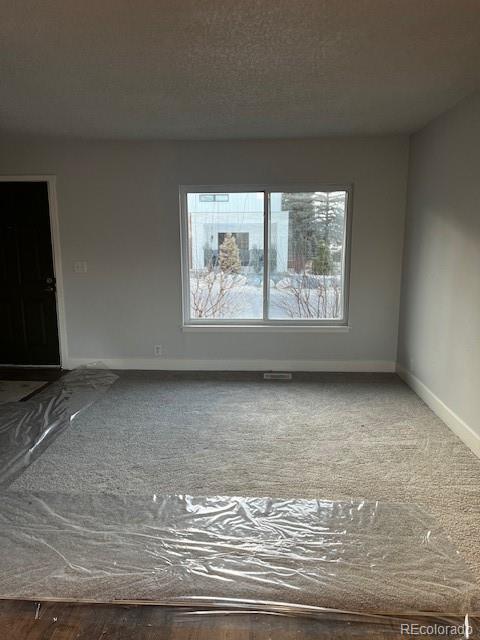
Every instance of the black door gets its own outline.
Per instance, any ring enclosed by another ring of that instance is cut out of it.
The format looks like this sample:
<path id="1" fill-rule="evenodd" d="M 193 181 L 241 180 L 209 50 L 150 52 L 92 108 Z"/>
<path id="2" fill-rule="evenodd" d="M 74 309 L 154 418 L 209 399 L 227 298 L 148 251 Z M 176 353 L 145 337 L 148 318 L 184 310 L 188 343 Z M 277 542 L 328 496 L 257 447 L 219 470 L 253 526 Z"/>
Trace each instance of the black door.
<path id="1" fill-rule="evenodd" d="M 0 182 L 0 364 L 47 365 L 60 365 L 56 302 L 56 295 L 51 238 L 47 182 Z"/>

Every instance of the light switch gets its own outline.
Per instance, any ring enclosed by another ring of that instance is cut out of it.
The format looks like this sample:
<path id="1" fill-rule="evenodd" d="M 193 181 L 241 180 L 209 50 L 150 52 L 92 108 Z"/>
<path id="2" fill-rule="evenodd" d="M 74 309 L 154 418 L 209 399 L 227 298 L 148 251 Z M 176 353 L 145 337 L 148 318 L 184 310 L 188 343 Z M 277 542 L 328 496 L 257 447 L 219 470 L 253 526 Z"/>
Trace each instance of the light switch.
<path id="1" fill-rule="evenodd" d="M 73 265 L 75 274 L 76 273 L 86 273 L 87 271 L 87 262 L 85 261 L 75 261 Z"/>

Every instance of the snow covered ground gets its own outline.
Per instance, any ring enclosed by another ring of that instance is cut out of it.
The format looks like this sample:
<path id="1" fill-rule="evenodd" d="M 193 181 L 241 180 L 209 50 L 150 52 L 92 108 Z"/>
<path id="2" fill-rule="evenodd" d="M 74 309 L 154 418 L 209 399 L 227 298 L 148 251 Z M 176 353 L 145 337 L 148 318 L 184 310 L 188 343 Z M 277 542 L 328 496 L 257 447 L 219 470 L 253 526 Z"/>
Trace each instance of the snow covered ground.
<path id="1" fill-rule="evenodd" d="M 341 297 L 338 293 L 338 287 L 326 286 L 326 300 L 319 294 L 325 290 L 318 288 L 303 288 L 299 286 L 289 287 L 282 281 L 276 284 L 272 281 L 270 285 L 270 295 L 269 318 L 273 320 L 292 319 L 340 319 L 342 310 Z M 238 283 L 226 292 L 221 311 L 204 315 L 205 319 L 256 320 L 263 318 L 263 285 L 260 277 L 256 284 L 247 283 L 246 278 L 240 278 Z M 210 301 L 219 295 L 219 287 L 214 286 L 209 294 L 198 285 L 198 281 L 192 278 L 191 283 L 191 292 L 195 291 L 197 303 L 202 303 L 202 294 L 206 302 L 206 296 L 210 295 Z M 192 318 L 203 316 L 194 312 L 192 303 Z"/>

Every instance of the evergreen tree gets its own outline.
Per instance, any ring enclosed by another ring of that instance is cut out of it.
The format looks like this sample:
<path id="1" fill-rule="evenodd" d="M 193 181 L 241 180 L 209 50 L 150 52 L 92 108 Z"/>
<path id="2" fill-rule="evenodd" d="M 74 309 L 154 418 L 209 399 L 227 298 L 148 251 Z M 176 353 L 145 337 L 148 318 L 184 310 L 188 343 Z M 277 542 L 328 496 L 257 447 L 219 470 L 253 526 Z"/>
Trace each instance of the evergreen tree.
<path id="1" fill-rule="evenodd" d="M 337 256 L 342 254 L 337 250 L 333 255 L 330 250 L 343 247 L 345 211 L 345 193 L 341 191 L 324 192 L 288 193 L 282 194 L 282 210 L 289 212 L 289 238 L 288 259 L 289 267 L 294 269 L 295 273 L 303 273 L 308 261 L 316 261 L 320 252 L 329 251 L 328 262 L 330 266 L 330 273 L 333 273 L 333 263 L 337 260 Z M 324 247 L 320 246 L 323 241 Z"/>
<path id="2" fill-rule="evenodd" d="M 277 249 L 275 245 L 271 245 L 269 253 L 269 270 L 271 274 L 275 273 L 277 270 Z"/>
<path id="3" fill-rule="evenodd" d="M 239 249 L 237 245 L 235 237 L 231 233 L 227 233 L 219 249 L 219 261 L 221 270 L 226 273 L 240 273 L 241 269 L 241 265 Z"/>
<path id="4" fill-rule="evenodd" d="M 321 240 L 318 245 L 317 252 L 315 257 L 312 262 L 312 270 L 314 274 L 321 275 L 331 275 L 333 270 L 333 263 L 331 253 L 329 248 L 325 241 Z"/>
<path id="5" fill-rule="evenodd" d="M 319 235 L 326 243 L 329 247 L 333 244 L 342 245 L 344 232 L 345 204 L 345 192 L 319 192 L 315 194 L 316 217 L 318 224 L 318 231 Z"/>
<path id="6" fill-rule="evenodd" d="M 301 273 L 305 268 L 306 261 L 310 259 L 314 256 L 316 243 L 315 222 L 316 217 L 314 195 L 312 192 L 308 193 L 282 193 L 282 210 L 289 211 L 289 264 L 297 273 Z"/>
<path id="7" fill-rule="evenodd" d="M 262 253 L 258 247 L 254 244 L 250 253 L 250 265 L 253 269 L 254 272 L 258 274 L 261 273 L 263 264 Z"/>

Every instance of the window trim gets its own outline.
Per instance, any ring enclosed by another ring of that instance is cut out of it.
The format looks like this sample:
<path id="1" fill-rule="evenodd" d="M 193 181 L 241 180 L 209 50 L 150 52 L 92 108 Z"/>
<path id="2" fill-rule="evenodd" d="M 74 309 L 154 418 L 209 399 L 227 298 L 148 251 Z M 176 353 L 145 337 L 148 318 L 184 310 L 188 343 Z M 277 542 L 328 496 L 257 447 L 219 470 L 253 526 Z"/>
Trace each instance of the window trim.
<path id="1" fill-rule="evenodd" d="M 239 331 L 246 329 L 257 330 L 278 329 L 289 330 L 317 330 L 342 332 L 350 330 L 349 315 L 351 258 L 353 211 L 353 183 L 341 184 L 307 182 L 305 183 L 262 184 L 210 185 L 180 185 L 179 192 L 181 271 L 182 309 L 182 329 L 187 330 L 215 329 Z M 346 191 L 345 242 L 343 261 L 344 284 L 343 301 L 343 313 L 341 319 L 307 319 L 273 320 L 267 319 L 269 288 L 269 259 L 270 199 L 268 195 L 272 192 L 308 192 L 311 191 Z M 189 255 L 187 193 L 218 193 L 264 192 L 264 262 L 263 319 L 196 319 L 190 317 Z"/>

